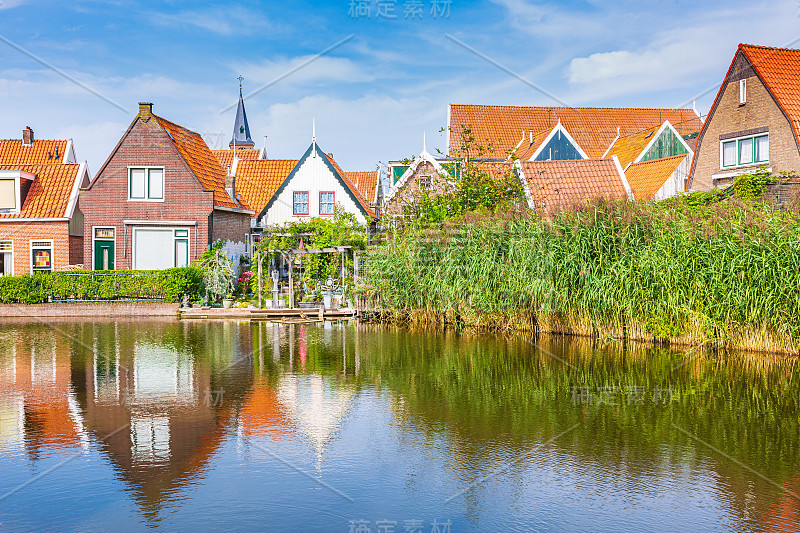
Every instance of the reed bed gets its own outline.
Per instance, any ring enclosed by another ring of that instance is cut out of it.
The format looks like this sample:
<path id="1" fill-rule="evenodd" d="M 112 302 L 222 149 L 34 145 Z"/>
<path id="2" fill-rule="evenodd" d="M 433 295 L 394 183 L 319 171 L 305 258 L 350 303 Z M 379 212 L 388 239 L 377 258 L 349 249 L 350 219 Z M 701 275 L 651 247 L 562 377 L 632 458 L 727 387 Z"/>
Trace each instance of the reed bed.
<path id="1" fill-rule="evenodd" d="M 544 216 L 533 213 L 475 214 L 432 228 L 409 228 L 370 252 L 365 292 L 389 316 L 398 321 L 437 324 L 453 324 L 503 330 L 531 330 L 550 333 L 690 345 L 708 345 L 758 351 L 797 353 L 800 345 L 800 225 L 795 215 L 774 211 L 766 205 L 735 200 L 695 208 L 680 200 L 658 204 L 602 201 Z"/>

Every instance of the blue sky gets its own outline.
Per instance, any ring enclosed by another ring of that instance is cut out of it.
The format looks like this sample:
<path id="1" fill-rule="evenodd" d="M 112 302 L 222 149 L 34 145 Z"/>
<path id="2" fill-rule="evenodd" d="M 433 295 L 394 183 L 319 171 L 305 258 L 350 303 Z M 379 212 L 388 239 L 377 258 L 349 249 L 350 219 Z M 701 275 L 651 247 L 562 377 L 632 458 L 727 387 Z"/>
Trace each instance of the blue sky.
<path id="1" fill-rule="evenodd" d="M 539 87 L 569 105 L 667 107 L 690 106 L 696 96 L 699 111 L 707 112 L 739 42 L 800 47 L 800 4 L 793 0 L 615 2 L 583 1 L 541 2 L 519 0 L 451 1 L 438 0 L 439 16 L 432 16 L 434 0 L 383 0 L 389 18 L 378 15 L 378 0 L 371 0 L 368 16 L 351 13 L 351 0 L 213 3 L 174 1 L 165 2 L 1 0 L 0 9 L 0 138 L 19 138 L 23 127 L 30 124 L 40 138 L 74 138 L 78 158 L 88 160 L 91 172 L 97 171 L 133 118 L 139 101 L 152 101 L 156 113 L 203 134 L 210 146 L 227 144 L 231 136 L 235 109 L 223 110 L 236 102 L 239 75 L 243 75 L 245 96 L 294 71 L 250 97 L 246 104 L 252 135 L 259 146 L 266 134 L 269 157 L 299 158 L 310 143 L 312 118 L 316 118 L 318 142 L 347 170 L 369 170 L 382 161 L 410 156 L 421 151 L 423 131 L 427 132 L 429 150 L 445 147 L 439 129 L 446 125 L 448 103 L 524 105 L 560 105 L 534 87 Z M 13 46 L 9 41 L 81 83 L 75 84 Z M 344 39 L 342 43 L 315 61 L 310 59 Z M 497 67 L 497 63 L 522 76 L 529 84 Z M 460 44 L 469 46 L 490 60 L 480 57 Z"/>

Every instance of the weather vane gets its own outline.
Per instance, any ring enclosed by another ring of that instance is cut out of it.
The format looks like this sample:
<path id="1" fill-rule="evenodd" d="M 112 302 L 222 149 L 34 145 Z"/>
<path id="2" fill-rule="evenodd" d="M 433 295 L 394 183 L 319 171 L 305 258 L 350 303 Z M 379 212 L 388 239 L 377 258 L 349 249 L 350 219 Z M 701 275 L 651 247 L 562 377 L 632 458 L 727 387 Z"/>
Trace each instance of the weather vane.
<path id="1" fill-rule="evenodd" d="M 237 79 L 239 80 L 240 84 L 240 91 L 242 88 L 242 82 L 244 78 L 240 75 Z"/>

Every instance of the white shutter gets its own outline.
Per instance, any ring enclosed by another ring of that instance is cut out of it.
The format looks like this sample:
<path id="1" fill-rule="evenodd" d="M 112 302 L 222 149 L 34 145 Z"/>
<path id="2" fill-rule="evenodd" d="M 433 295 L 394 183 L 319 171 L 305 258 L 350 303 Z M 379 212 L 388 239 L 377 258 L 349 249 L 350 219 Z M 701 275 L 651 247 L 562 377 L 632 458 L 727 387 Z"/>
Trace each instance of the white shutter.
<path id="1" fill-rule="evenodd" d="M 160 270 L 174 267 L 175 256 L 174 249 L 174 230 L 170 229 L 134 229 L 135 245 L 133 262 L 135 270 Z"/>

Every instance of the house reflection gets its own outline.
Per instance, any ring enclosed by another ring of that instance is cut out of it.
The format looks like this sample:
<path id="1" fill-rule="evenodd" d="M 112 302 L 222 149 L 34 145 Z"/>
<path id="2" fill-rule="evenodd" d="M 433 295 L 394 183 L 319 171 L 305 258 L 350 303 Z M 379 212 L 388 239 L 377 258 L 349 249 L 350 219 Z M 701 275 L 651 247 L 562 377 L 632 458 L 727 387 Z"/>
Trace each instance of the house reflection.
<path id="1" fill-rule="evenodd" d="M 23 448 L 33 461 L 62 449 L 85 446 L 89 443 L 83 431 L 83 422 L 71 385 L 71 363 L 69 346 L 65 339 L 49 328 L 39 328 L 27 335 L 10 336 L 0 340 L 0 448 L 12 446 Z"/>

